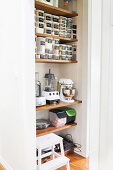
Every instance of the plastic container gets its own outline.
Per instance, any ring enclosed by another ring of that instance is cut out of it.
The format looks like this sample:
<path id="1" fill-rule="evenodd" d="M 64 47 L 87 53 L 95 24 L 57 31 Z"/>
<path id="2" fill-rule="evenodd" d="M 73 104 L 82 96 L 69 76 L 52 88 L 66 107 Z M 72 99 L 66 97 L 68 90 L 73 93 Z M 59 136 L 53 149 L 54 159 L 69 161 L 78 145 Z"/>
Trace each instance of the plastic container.
<path id="1" fill-rule="evenodd" d="M 72 27 L 73 29 L 77 29 L 77 25 L 73 24 Z"/>
<path id="2" fill-rule="evenodd" d="M 44 24 L 41 22 L 36 22 L 35 24 L 36 28 L 35 26 L 35 32 L 38 33 L 44 33 Z"/>
<path id="3" fill-rule="evenodd" d="M 50 119 L 51 125 L 57 127 L 62 126 L 66 124 L 66 116 L 65 111 L 62 111 L 58 109 L 52 109 L 54 110 L 50 110 Z"/>
<path id="4" fill-rule="evenodd" d="M 52 33 L 52 35 L 57 36 L 59 36 L 59 30 L 58 29 L 54 29 Z"/>
<path id="5" fill-rule="evenodd" d="M 53 29 L 59 29 L 59 23 L 55 22 L 53 22 L 53 27 L 52 25 Z"/>
<path id="6" fill-rule="evenodd" d="M 52 24 L 51 21 L 46 21 L 44 24 L 44 28 L 52 28 Z"/>
<path id="7" fill-rule="evenodd" d="M 51 21 L 52 21 L 52 15 L 50 14 L 44 13 L 44 20 Z"/>
<path id="8" fill-rule="evenodd" d="M 36 10 L 35 12 L 36 16 L 39 16 L 44 17 L 44 11 L 40 10 Z"/>
<path id="9" fill-rule="evenodd" d="M 45 28 L 44 31 L 45 34 L 51 35 L 52 33 L 52 29 L 50 28 Z"/>
<path id="10" fill-rule="evenodd" d="M 61 59 L 64 60 L 66 60 L 66 55 L 61 55 Z"/>
<path id="11" fill-rule="evenodd" d="M 59 50 L 67 50 L 67 45 L 61 44 L 59 46 Z"/>
<path id="12" fill-rule="evenodd" d="M 76 117 L 76 113 L 75 109 L 67 107 L 63 107 L 58 109 L 61 111 L 64 111 L 66 114 L 66 124 L 73 123 L 74 122 Z"/>
<path id="13" fill-rule="evenodd" d="M 53 45 L 59 44 L 59 39 L 54 39 L 53 41 Z"/>
<path id="14" fill-rule="evenodd" d="M 67 45 L 67 51 L 70 50 L 72 50 L 72 46 L 71 45 Z"/>
<path id="15" fill-rule="evenodd" d="M 36 122 L 36 129 L 40 130 L 43 129 L 47 128 L 50 124 L 51 123 L 47 120 L 43 119 L 37 119 Z"/>
<path id="16" fill-rule="evenodd" d="M 52 18 L 53 22 L 59 22 L 59 16 L 57 16 L 53 15 Z"/>
<path id="17" fill-rule="evenodd" d="M 58 4 L 59 0 L 53 0 L 53 6 L 58 8 Z"/>
<path id="18" fill-rule="evenodd" d="M 53 59 L 55 60 L 59 60 L 60 56 L 59 58 L 59 55 L 53 55 Z"/>
<path id="19" fill-rule="evenodd" d="M 36 16 L 35 19 L 36 22 L 43 22 L 44 24 L 44 17 L 42 17 L 38 16 L 40 17 Z"/>
<path id="20" fill-rule="evenodd" d="M 45 38 L 41 37 L 37 37 L 36 40 L 37 54 L 40 54 L 45 55 Z"/>
<path id="21" fill-rule="evenodd" d="M 52 46 L 53 38 L 51 38 L 47 37 L 45 41 L 45 49 L 50 50 L 52 50 Z"/>

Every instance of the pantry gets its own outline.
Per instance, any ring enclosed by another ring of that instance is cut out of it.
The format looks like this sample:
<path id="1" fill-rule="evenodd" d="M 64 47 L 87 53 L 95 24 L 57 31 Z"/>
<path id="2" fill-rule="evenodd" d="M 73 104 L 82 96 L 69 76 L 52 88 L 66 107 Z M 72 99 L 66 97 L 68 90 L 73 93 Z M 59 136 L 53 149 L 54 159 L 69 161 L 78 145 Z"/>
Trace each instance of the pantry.
<path id="1" fill-rule="evenodd" d="M 69 138 L 76 146 L 69 147 L 65 147 L 65 154 L 72 152 L 76 152 L 81 155 L 87 157 L 88 155 L 88 147 L 87 106 L 87 68 L 88 56 L 87 47 L 88 47 L 87 26 L 83 27 L 87 22 L 87 3 L 85 3 L 81 0 L 72 0 L 66 3 L 67 2 L 63 0 L 57 1 L 51 1 L 37 0 L 35 3 L 35 40 L 36 44 L 35 51 L 35 73 L 36 101 L 36 136 L 39 137 L 47 134 L 54 133 L 63 137 L 64 139 L 68 134 Z M 77 148 L 77 144 L 81 147 Z"/>

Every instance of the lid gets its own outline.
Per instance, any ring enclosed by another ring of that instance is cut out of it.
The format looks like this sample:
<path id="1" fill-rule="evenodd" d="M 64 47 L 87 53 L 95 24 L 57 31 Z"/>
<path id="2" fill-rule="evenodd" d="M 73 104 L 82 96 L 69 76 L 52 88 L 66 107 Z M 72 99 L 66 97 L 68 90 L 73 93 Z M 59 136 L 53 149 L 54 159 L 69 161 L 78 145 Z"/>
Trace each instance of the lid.
<path id="1" fill-rule="evenodd" d="M 60 108 L 60 110 L 65 111 L 68 116 L 76 116 L 76 112 L 75 109 L 67 107 L 62 107 L 64 108 Z"/>
<path id="2" fill-rule="evenodd" d="M 45 74 L 45 77 L 44 78 L 52 79 L 56 79 L 55 78 L 54 74 L 51 74 L 51 69 L 49 69 L 49 73 Z"/>
<path id="3" fill-rule="evenodd" d="M 59 119 L 64 118 L 66 118 L 66 112 L 62 110 L 58 109 L 53 109 L 51 110 L 50 111 L 50 112 L 55 113 L 58 117 Z"/>

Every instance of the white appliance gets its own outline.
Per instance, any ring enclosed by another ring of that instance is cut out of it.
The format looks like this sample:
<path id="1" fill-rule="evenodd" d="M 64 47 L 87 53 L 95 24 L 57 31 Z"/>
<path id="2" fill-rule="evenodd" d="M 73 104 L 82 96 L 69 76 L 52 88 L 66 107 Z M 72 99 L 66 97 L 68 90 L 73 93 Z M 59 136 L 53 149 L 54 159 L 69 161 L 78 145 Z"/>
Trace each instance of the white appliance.
<path id="1" fill-rule="evenodd" d="M 71 79 L 62 78 L 59 80 L 60 88 L 60 99 L 61 101 L 69 103 L 74 102 L 73 98 L 75 94 L 75 88 L 73 86 L 74 83 L 73 82 Z"/>
<path id="2" fill-rule="evenodd" d="M 42 96 L 45 96 L 46 100 L 46 103 L 49 104 L 54 104 L 59 103 L 60 99 L 59 92 L 57 91 L 46 92 L 48 91 L 42 91 Z"/>
<path id="3" fill-rule="evenodd" d="M 46 105 L 46 97 L 36 97 L 36 107 L 41 106 L 42 106 Z"/>

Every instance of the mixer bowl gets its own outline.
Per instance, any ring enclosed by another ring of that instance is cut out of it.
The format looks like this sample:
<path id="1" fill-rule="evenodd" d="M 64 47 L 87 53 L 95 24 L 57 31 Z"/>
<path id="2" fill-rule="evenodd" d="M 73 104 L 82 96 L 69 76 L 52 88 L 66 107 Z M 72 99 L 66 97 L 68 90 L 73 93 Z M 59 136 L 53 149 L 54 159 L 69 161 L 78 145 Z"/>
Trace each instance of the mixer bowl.
<path id="1" fill-rule="evenodd" d="M 65 88 L 67 89 L 63 89 L 63 95 L 68 98 L 72 98 L 75 94 L 75 88 L 69 89 Z"/>

